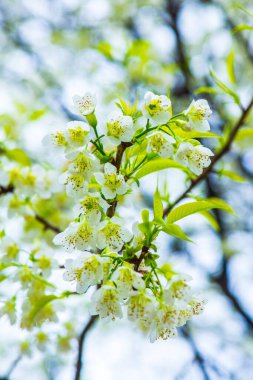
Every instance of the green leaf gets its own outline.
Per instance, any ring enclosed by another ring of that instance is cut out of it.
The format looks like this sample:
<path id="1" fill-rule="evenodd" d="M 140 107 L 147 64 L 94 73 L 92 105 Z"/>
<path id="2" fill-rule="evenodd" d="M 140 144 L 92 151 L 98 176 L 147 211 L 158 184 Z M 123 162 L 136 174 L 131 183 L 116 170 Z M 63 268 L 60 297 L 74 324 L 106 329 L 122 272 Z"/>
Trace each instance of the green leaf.
<path id="1" fill-rule="evenodd" d="M 213 228 L 216 232 L 220 231 L 220 227 L 215 217 L 208 211 L 201 211 L 200 214 L 206 218 L 209 223 Z"/>
<path id="2" fill-rule="evenodd" d="M 208 132 L 190 131 L 185 131 L 180 128 L 174 128 L 174 131 L 176 135 L 180 137 L 189 139 L 202 138 L 219 138 L 219 140 L 222 136 L 219 135 L 214 133 Z"/>
<path id="3" fill-rule="evenodd" d="M 253 137 L 253 128 L 242 128 L 244 129 L 240 129 L 237 133 L 235 139 L 236 140 L 238 141 L 246 138 Z"/>
<path id="4" fill-rule="evenodd" d="M 30 159 L 26 153 L 21 149 L 17 148 L 13 148 L 15 149 L 8 150 L 6 153 L 6 154 L 8 158 L 17 162 L 21 165 L 24 166 L 30 166 Z"/>
<path id="5" fill-rule="evenodd" d="M 39 312 L 49 303 L 54 300 L 58 298 L 56 295 L 46 295 L 42 297 L 41 297 L 34 306 L 30 314 L 29 319 L 29 327 L 33 326 L 35 320 Z"/>
<path id="6" fill-rule="evenodd" d="M 203 86 L 194 91 L 194 94 L 200 94 L 204 93 L 219 94 L 220 92 L 219 90 L 213 87 L 205 86 Z"/>
<path id="7" fill-rule="evenodd" d="M 222 170 L 217 173 L 220 175 L 225 176 L 234 181 L 239 182 L 245 182 L 246 180 L 245 178 L 236 173 L 232 171 L 226 170 Z"/>
<path id="8" fill-rule="evenodd" d="M 154 218 L 157 219 L 162 219 L 163 217 L 163 205 L 160 194 L 158 190 L 157 188 L 154 194 L 153 209 L 154 207 Z"/>
<path id="9" fill-rule="evenodd" d="M 55 300 L 59 300 L 67 297 L 73 293 L 67 291 L 65 292 L 63 292 L 60 296 L 52 295 L 45 295 L 38 300 L 38 301 L 33 308 L 30 315 L 29 322 L 29 326 L 31 327 L 40 311 L 49 303 Z"/>
<path id="10" fill-rule="evenodd" d="M 105 41 L 100 42 L 97 46 L 97 50 L 103 54 L 104 56 L 110 60 L 113 60 L 112 46 L 107 42 Z"/>
<path id="11" fill-rule="evenodd" d="M 192 202 L 190 202 L 177 207 L 171 211 L 167 217 L 167 223 L 172 223 L 176 221 L 180 220 L 189 215 L 191 215 L 198 212 L 207 210 L 215 208 L 222 209 L 225 211 L 230 212 L 234 212 L 232 208 L 224 201 L 220 199 L 216 198 L 210 198 L 207 200 Z"/>
<path id="12" fill-rule="evenodd" d="M 239 24 L 241 25 L 238 25 L 234 28 L 232 32 L 235 33 L 242 32 L 240 31 L 248 30 L 253 31 L 253 26 L 248 25 L 244 24 Z"/>
<path id="13" fill-rule="evenodd" d="M 162 228 L 162 231 L 170 235 L 183 240 L 185 241 L 192 242 L 192 240 L 188 238 L 179 226 L 175 224 L 169 223 L 164 224 Z"/>
<path id="14" fill-rule="evenodd" d="M 29 119 L 33 121 L 34 121 L 42 117 L 47 111 L 47 109 L 43 108 L 45 109 L 37 109 L 33 110 L 29 116 Z"/>
<path id="15" fill-rule="evenodd" d="M 239 9 L 251 17 L 253 17 L 253 13 L 251 12 L 239 3 L 235 5 L 237 9 L 238 8 Z"/>
<path id="16" fill-rule="evenodd" d="M 172 277 L 177 273 L 173 271 L 171 264 L 167 263 L 163 264 L 159 269 L 158 267 L 159 272 L 163 274 L 166 279 L 170 281 Z"/>
<path id="17" fill-rule="evenodd" d="M 218 78 L 212 69 L 210 70 L 210 74 L 217 86 L 224 92 L 234 99 L 234 100 L 236 104 L 240 104 L 240 99 L 238 95 L 225 84 Z"/>
<path id="18" fill-rule="evenodd" d="M 155 159 L 150 161 L 144 165 L 142 167 L 139 171 L 136 172 L 135 176 L 138 180 L 139 179 L 151 173 L 170 168 L 174 168 L 179 169 L 184 171 L 188 170 L 182 165 L 170 159 L 163 158 L 161 159 Z"/>
<path id="19" fill-rule="evenodd" d="M 235 84 L 236 83 L 236 79 L 234 65 L 234 51 L 232 50 L 228 55 L 226 59 L 227 70 L 229 78 L 231 82 L 231 83 Z"/>

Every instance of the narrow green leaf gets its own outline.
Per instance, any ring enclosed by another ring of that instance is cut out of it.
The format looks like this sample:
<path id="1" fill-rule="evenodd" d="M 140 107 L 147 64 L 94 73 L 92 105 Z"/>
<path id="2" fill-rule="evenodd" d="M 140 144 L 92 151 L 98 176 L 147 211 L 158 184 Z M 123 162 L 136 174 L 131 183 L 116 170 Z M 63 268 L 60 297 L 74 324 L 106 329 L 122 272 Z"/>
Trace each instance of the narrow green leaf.
<path id="1" fill-rule="evenodd" d="M 194 94 L 200 94 L 204 93 L 219 94 L 220 92 L 219 90 L 213 87 L 205 86 L 201 86 L 203 87 L 199 87 L 196 91 L 195 89 Z"/>
<path id="2" fill-rule="evenodd" d="M 172 223 L 176 221 L 180 220 L 189 215 L 202 211 L 215 208 L 222 209 L 225 211 L 229 212 L 233 212 L 233 209 L 224 201 L 220 199 L 216 198 L 209 198 L 208 200 L 192 202 L 187 203 L 177 207 L 170 212 L 167 218 L 167 223 Z"/>
<path id="3" fill-rule="evenodd" d="M 212 69 L 210 70 L 210 74 L 217 86 L 224 92 L 234 99 L 234 100 L 236 104 L 240 104 L 240 99 L 238 95 L 231 89 L 218 78 Z"/>
<path id="4" fill-rule="evenodd" d="M 219 175 L 228 177 L 230 179 L 237 182 L 245 182 L 246 180 L 245 178 L 236 173 L 232 171 L 226 170 L 222 170 L 218 172 Z"/>
<path id="5" fill-rule="evenodd" d="M 162 231 L 170 235 L 183 240 L 185 241 L 192 242 L 192 240 L 188 238 L 179 226 L 175 224 L 169 223 L 167 223 L 162 227 Z"/>
<path id="6" fill-rule="evenodd" d="M 244 24 L 239 24 L 241 25 L 237 25 L 233 30 L 233 33 L 237 33 L 245 30 L 253 31 L 253 26 L 248 25 Z"/>
<path id="7" fill-rule="evenodd" d="M 8 158 L 17 162 L 21 165 L 24 166 L 30 166 L 30 159 L 26 153 L 23 150 L 19 148 L 16 148 L 6 151 L 6 154 Z"/>
<path id="8" fill-rule="evenodd" d="M 238 141 L 246 138 L 253 137 L 253 128 L 242 128 L 244 129 L 240 129 L 237 133 L 235 139 L 236 140 Z"/>
<path id="9" fill-rule="evenodd" d="M 160 159 L 155 159 L 150 161 L 144 165 L 143 166 L 140 170 L 136 172 L 135 177 L 135 178 L 139 179 L 151 173 L 170 168 L 174 168 L 179 169 L 184 171 L 188 170 L 182 165 L 170 159 L 162 158 Z"/>
<path id="10" fill-rule="evenodd" d="M 158 190 L 157 188 L 154 194 L 153 206 L 154 210 L 154 218 L 157 219 L 162 219 L 163 217 L 163 205 L 160 194 Z"/>
<path id="11" fill-rule="evenodd" d="M 200 138 L 219 138 L 219 140 L 222 136 L 219 135 L 211 132 L 207 132 L 191 131 L 184 131 L 183 129 L 179 128 L 174 128 L 174 131 L 176 135 L 180 137 L 189 139 Z"/>
<path id="12" fill-rule="evenodd" d="M 231 82 L 231 83 L 235 84 L 236 82 L 235 70 L 234 65 L 234 51 L 232 50 L 228 55 L 226 61 L 228 75 Z"/>
<path id="13" fill-rule="evenodd" d="M 214 230 L 218 232 L 219 230 L 220 232 L 220 227 L 215 217 L 208 211 L 201 211 L 200 214 L 204 216 L 212 227 L 213 227 Z"/>

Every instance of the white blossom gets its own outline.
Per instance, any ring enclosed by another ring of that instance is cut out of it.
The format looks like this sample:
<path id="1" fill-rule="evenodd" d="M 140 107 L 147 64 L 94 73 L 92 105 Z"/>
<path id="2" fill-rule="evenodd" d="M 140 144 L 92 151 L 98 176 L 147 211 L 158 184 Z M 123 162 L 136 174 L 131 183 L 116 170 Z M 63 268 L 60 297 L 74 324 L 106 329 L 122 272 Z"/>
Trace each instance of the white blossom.
<path id="1" fill-rule="evenodd" d="M 76 260 L 70 259 L 66 260 L 65 265 L 66 270 L 63 275 L 63 279 L 67 281 L 76 281 L 76 289 L 77 293 L 81 294 L 86 292 L 89 286 L 99 284 L 103 277 L 103 269 L 101 259 L 98 255 L 92 254 L 88 252 L 84 252 L 84 255 L 80 256 Z"/>
<path id="2" fill-rule="evenodd" d="M 77 147 L 81 147 L 89 143 L 90 137 L 90 127 L 87 123 L 80 121 L 72 121 L 68 123 L 67 123 L 65 135 L 67 140 L 70 145 L 70 146 Z"/>
<path id="3" fill-rule="evenodd" d="M 75 206 L 74 210 L 75 216 L 83 215 L 86 216 L 86 217 L 90 224 L 95 224 L 99 223 L 101 219 L 102 213 L 106 213 L 107 209 L 109 208 L 109 204 L 103 199 L 99 193 L 89 193 L 81 200 L 79 204 Z"/>
<path id="4" fill-rule="evenodd" d="M 200 99 L 196 101 L 194 99 L 188 108 L 185 112 L 185 115 L 189 117 L 188 118 L 189 122 L 184 126 L 184 129 L 189 131 L 196 130 L 201 132 L 205 132 L 210 130 L 210 126 L 208 121 L 207 119 L 211 116 L 212 112 L 207 101 L 204 99 Z"/>
<path id="5" fill-rule="evenodd" d="M 45 135 L 43 139 L 42 138 L 42 142 L 44 146 L 48 146 L 56 148 L 58 150 L 66 150 L 66 149 L 68 146 L 68 142 L 65 135 L 65 131 L 62 129 L 58 129 L 58 130 L 50 132 L 49 134 Z"/>
<path id="6" fill-rule="evenodd" d="M 169 98 L 167 96 L 163 95 L 156 95 L 148 90 L 144 97 L 143 114 L 145 117 L 150 118 L 155 122 L 158 124 L 162 124 L 167 123 L 171 116 L 171 102 Z"/>
<path id="7" fill-rule="evenodd" d="M 174 152 L 174 148 L 173 146 L 176 142 L 174 138 L 173 137 L 166 134 L 164 134 L 160 132 L 156 132 L 148 137 L 148 151 L 151 151 L 158 154 L 160 157 L 167 158 L 172 156 Z"/>
<path id="8" fill-rule="evenodd" d="M 90 311 L 91 315 L 98 315 L 102 318 L 106 318 L 108 320 L 114 320 L 117 318 L 122 318 L 122 309 L 120 303 L 120 298 L 116 288 L 110 285 L 104 285 L 99 289 L 95 292 L 91 298 L 91 304 Z"/>
<path id="9" fill-rule="evenodd" d="M 123 226 L 123 221 L 117 217 L 114 216 L 109 220 L 104 221 L 100 223 L 100 227 L 98 231 L 97 240 L 97 246 L 99 249 L 103 249 L 107 247 L 113 251 L 118 252 L 120 251 L 124 243 L 129 242 L 132 237 L 130 231 Z"/>
<path id="10" fill-rule="evenodd" d="M 188 282 L 192 280 L 192 277 L 188 275 L 182 274 L 178 275 L 174 275 L 171 280 L 169 286 L 169 290 L 171 293 L 172 297 L 182 301 L 188 302 L 190 300 L 191 296 L 191 288 L 188 283 Z"/>
<path id="11" fill-rule="evenodd" d="M 176 161 L 189 168 L 194 174 L 199 175 L 203 172 L 203 169 L 209 166 L 211 162 L 210 156 L 214 155 L 212 151 L 208 148 L 205 147 L 201 145 L 197 145 L 195 146 L 187 142 L 180 144 L 179 148 L 176 153 L 174 157 Z"/>
<path id="12" fill-rule="evenodd" d="M 127 313 L 129 321 L 136 321 L 140 327 L 144 331 L 148 331 L 152 323 L 155 311 L 155 303 L 153 297 L 144 292 L 133 292 L 130 296 L 127 305 Z"/>
<path id="13" fill-rule="evenodd" d="M 94 112 L 96 105 L 96 97 L 92 94 L 88 92 L 82 96 L 78 95 L 74 95 L 73 100 L 74 105 L 76 112 L 80 113 L 81 115 L 86 116 Z"/>
<path id="14" fill-rule="evenodd" d="M 204 307 L 207 303 L 208 302 L 204 299 L 201 299 L 193 298 L 189 303 L 190 306 L 192 311 L 193 315 L 198 315 L 202 313 L 204 309 Z"/>
<path id="15" fill-rule="evenodd" d="M 82 197 L 86 194 L 88 193 L 88 183 L 81 174 L 75 173 L 66 172 L 62 174 L 61 174 L 59 178 L 59 183 L 65 184 L 66 188 L 66 193 L 71 197 Z"/>
<path id="16" fill-rule="evenodd" d="M 80 222 L 73 222 L 62 232 L 56 235 L 53 240 L 54 244 L 63 246 L 67 251 L 72 251 L 75 249 L 82 250 L 91 249 L 95 248 L 96 244 L 96 230 L 93 225 L 90 225 L 86 219 Z"/>
<path id="17" fill-rule="evenodd" d="M 187 306 L 186 308 L 179 310 L 178 315 L 178 319 L 177 326 L 180 327 L 185 325 L 187 321 L 191 319 L 193 315 L 192 310 L 191 308 Z"/>
<path id="18" fill-rule="evenodd" d="M 98 171 L 100 167 L 97 159 L 94 155 L 83 152 L 72 152 L 66 157 L 72 161 L 69 165 L 68 170 L 73 173 L 77 173 L 81 175 L 86 179 L 84 180 L 89 180 L 93 176 L 94 172 Z"/>
<path id="19" fill-rule="evenodd" d="M 121 111 L 113 111 L 109 116 L 106 127 L 106 134 L 108 139 L 111 144 L 116 146 L 118 145 L 122 142 L 130 142 L 132 139 L 134 134 L 133 121 L 132 117 L 123 115 Z"/>
<path id="20" fill-rule="evenodd" d="M 177 334 L 176 325 L 177 327 L 178 317 L 178 310 L 174 307 L 166 305 L 167 304 L 160 303 L 155 313 L 155 315 L 153 319 L 152 328 L 150 334 L 150 338 L 151 342 L 154 342 L 157 338 L 167 339 L 171 337 L 175 337 Z"/>
<path id="21" fill-rule="evenodd" d="M 115 166 L 109 163 L 104 164 L 104 173 L 95 173 L 95 177 L 97 181 L 101 186 L 101 191 L 105 198 L 108 199 L 112 199 L 116 197 L 116 195 L 122 195 L 126 193 L 128 191 L 129 187 L 126 183 L 124 179 L 123 175 L 117 173 L 117 170 Z"/>
<path id="22" fill-rule="evenodd" d="M 134 287 L 136 290 L 140 290 L 145 289 L 145 282 L 144 282 L 140 273 L 138 273 L 129 267 L 127 266 L 120 266 L 113 274 L 112 279 L 115 283 L 117 287 L 117 289 L 120 295 L 124 298 L 128 297 Z"/>

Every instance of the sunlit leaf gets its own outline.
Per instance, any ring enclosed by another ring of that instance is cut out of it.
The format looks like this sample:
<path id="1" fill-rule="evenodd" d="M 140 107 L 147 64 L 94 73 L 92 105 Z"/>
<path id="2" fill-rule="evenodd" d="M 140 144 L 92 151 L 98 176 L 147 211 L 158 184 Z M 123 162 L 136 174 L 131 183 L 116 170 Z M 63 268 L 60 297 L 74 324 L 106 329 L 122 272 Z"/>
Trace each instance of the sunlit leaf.
<path id="1" fill-rule="evenodd" d="M 150 161 L 144 165 L 143 166 L 135 175 L 136 178 L 139 179 L 151 173 L 170 168 L 174 168 L 179 169 L 184 171 L 188 171 L 185 167 L 174 161 L 173 160 L 164 158 L 165 159 L 155 159 Z"/>
<path id="2" fill-rule="evenodd" d="M 201 211 L 212 209 L 214 208 L 221 209 L 228 212 L 233 212 L 233 209 L 223 200 L 216 198 L 209 198 L 208 200 L 202 201 L 190 202 L 179 206 L 175 208 L 171 211 L 167 217 L 167 221 L 169 224 L 182 219 L 185 217 Z"/>

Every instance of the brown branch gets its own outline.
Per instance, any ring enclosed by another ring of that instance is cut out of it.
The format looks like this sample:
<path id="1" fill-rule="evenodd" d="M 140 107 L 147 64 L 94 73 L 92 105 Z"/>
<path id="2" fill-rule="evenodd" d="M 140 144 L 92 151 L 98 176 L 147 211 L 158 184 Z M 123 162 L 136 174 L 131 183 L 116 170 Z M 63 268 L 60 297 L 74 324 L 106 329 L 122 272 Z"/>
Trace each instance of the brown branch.
<path id="1" fill-rule="evenodd" d="M 123 155 L 127 147 L 131 146 L 132 144 L 131 142 L 127 143 L 126 142 L 122 142 L 118 147 L 116 155 L 115 160 L 113 160 L 113 164 L 114 164 L 117 170 L 117 172 L 119 172 L 121 163 L 122 161 Z M 111 205 L 107 211 L 107 216 L 111 218 L 114 216 L 116 210 L 117 204 L 117 200 L 113 200 L 113 201 L 111 204 Z"/>
<path id="2" fill-rule="evenodd" d="M 35 217 L 36 220 L 42 224 L 43 224 L 45 230 L 50 230 L 56 233 L 60 233 L 61 231 L 58 227 L 53 225 L 42 217 L 36 214 Z"/>
<path id="3" fill-rule="evenodd" d="M 78 354 L 76 366 L 76 370 L 74 380 L 80 380 L 81 372 L 82 370 L 83 360 L 84 342 L 86 337 L 88 333 L 91 329 L 95 323 L 98 318 L 97 316 L 91 316 L 88 322 L 85 326 L 80 335 L 78 341 Z"/>
<path id="4" fill-rule="evenodd" d="M 143 246 L 141 252 L 140 256 L 139 257 L 135 262 L 134 270 L 137 271 L 138 271 L 140 265 L 142 261 L 145 257 L 146 255 L 149 251 L 149 247 L 145 246 Z"/>
<path id="5" fill-rule="evenodd" d="M 13 192 L 14 188 L 13 185 L 9 184 L 11 185 L 5 186 L 7 187 L 1 186 L 0 187 L 0 196 L 3 195 Z"/>
<path id="6" fill-rule="evenodd" d="M 181 11 L 182 4 L 182 0 L 167 0 L 165 7 L 166 12 L 170 18 L 169 22 L 165 17 L 165 23 L 171 28 L 174 33 L 176 41 L 176 60 L 181 70 L 181 72 L 184 78 L 184 86 L 178 89 L 176 94 L 179 96 L 186 95 L 191 95 L 192 91 L 191 85 L 193 81 L 193 77 L 191 71 L 188 58 L 185 49 L 183 40 L 180 31 L 179 25 L 179 21 L 178 17 Z"/>
<path id="7" fill-rule="evenodd" d="M 201 175 L 192 180 L 190 186 L 186 189 L 184 193 L 179 196 L 173 203 L 165 208 L 164 213 L 164 217 L 168 215 L 172 208 L 176 206 L 180 201 L 187 197 L 188 193 L 207 177 L 216 163 L 230 150 L 232 144 L 237 133 L 240 128 L 244 123 L 253 106 L 253 97 L 249 104 L 243 111 L 241 116 L 237 122 L 230 135 L 227 141 L 223 147 L 219 152 L 217 152 L 212 161 L 210 165 L 205 169 Z"/>
<path id="8" fill-rule="evenodd" d="M 61 231 L 58 227 L 53 225 L 45 219 L 42 217 L 36 214 L 35 215 L 35 219 L 39 222 L 44 225 L 45 230 L 50 230 L 56 233 L 60 233 Z M 5 187 L 3 186 L 0 186 L 0 196 L 10 193 L 13 193 L 14 189 L 15 189 L 13 185 L 11 184 Z"/>
<path id="9" fill-rule="evenodd" d="M 88 332 L 89 332 L 98 318 L 97 314 L 96 316 L 91 316 L 88 322 L 85 326 L 79 337 L 78 342 L 78 354 L 76 366 L 76 370 L 74 380 L 79 380 L 81 375 L 82 367 L 83 364 L 82 361 L 84 342 Z M 121 143 L 118 147 L 115 160 L 113 162 L 117 169 L 117 172 L 119 172 L 124 152 L 127 147 L 131 145 L 131 143 Z M 114 200 L 111 205 L 109 209 L 107 211 L 107 216 L 111 218 L 114 216 L 116 209 L 117 205 L 117 201 L 115 200 Z"/>

